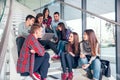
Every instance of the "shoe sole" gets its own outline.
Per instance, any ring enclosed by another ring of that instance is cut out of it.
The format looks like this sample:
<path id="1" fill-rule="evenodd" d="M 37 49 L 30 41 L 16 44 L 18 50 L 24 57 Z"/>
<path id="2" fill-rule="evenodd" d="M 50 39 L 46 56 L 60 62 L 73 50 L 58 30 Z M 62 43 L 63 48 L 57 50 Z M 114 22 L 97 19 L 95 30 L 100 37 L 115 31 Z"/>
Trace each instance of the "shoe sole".
<path id="1" fill-rule="evenodd" d="M 32 78 L 35 80 L 40 80 L 42 79 L 38 79 L 35 75 L 32 75 Z"/>

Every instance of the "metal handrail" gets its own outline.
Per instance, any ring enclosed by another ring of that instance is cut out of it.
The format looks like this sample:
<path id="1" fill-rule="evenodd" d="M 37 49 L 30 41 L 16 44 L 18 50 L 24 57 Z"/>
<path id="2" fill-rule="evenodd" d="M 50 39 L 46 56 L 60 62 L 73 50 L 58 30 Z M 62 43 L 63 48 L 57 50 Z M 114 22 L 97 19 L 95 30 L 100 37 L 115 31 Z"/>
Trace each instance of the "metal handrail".
<path id="1" fill-rule="evenodd" d="M 0 17 L 0 23 L 4 14 L 6 4 L 6 0 L 4 1 L 4 5 L 2 13 Z"/>
<path id="2" fill-rule="evenodd" d="M 61 3 L 62 4 L 70 6 L 81 11 L 89 14 L 99 18 L 111 23 L 116 25 L 120 26 L 120 23 L 118 23 L 113 20 L 111 20 L 109 19 L 98 15 L 89 11 L 85 10 L 81 8 L 68 3 L 64 2 L 60 0 L 56 0 L 56 1 Z"/>
<path id="3" fill-rule="evenodd" d="M 11 12 L 12 8 L 12 1 L 14 0 L 10 0 L 10 4 L 8 16 L 7 21 L 5 27 L 5 29 L 3 33 L 2 39 L 0 43 L 0 73 L 1 73 L 4 61 L 5 57 L 7 51 L 8 41 L 9 36 L 8 36 L 10 32 L 10 25 L 9 27 L 10 23 L 11 15 L 12 10 Z"/>
<path id="4" fill-rule="evenodd" d="M 42 6 L 39 8 L 32 10 L 35 11 L 36 11 L 46 7 L 47 6 L 52 5 L 52 4 L 57 2 L 58 1 L 53 1 L 49 3 L 44 5 L 45 6 Z"/>
<path id="5" fill-rule="evenodd" d="M 111 20 L 107 18 L 101 16 L 97 14 L 91 12 L 83 9 L 79 7 L 73 5 L 62 1 L 60 0 L 56 0 L 43 6 L 37 9 L 33 10 L 34 11 L 44 8 L 45 6 L 49 6 L 54 3 L 58 2 L 62 4 L 67 5 L 74 8 L 86 13 L 87 13 L 94 16 L 106 21 L 116 25 L 120 26 L 120 23 L 118 23 L 113 20 Z"/>

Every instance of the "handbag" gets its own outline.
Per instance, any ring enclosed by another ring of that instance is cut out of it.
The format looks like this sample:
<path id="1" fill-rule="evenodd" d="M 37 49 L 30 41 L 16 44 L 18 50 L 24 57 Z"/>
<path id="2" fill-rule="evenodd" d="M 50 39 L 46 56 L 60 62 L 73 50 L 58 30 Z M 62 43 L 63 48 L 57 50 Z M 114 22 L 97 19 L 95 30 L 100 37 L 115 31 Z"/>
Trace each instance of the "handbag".
<path id="1" fill-rule="evenodd" d="M 100 59 L 102 60 L 100 60 L 101 62 L 102 75 L 104 75 L 107 77 L 110 77 L 111 75 L 110 62 L 107 60 Z"/>
<path id="2" fill-rule="evenodd" d="M 101 75 L 99 76 L 104 75 L 107 77 L 110 77 L 111 75 L 110 62 L 111 61 L 101 59 L 100 58 L 100 57 L 97 56 L 96 58 L 97 58 L 101 60 L 100 61 L 101 63 L 101 74 L 100 72 Z M 89 55 L 86 56 L 89 62 L 90 59 L 92 57 Z"/>

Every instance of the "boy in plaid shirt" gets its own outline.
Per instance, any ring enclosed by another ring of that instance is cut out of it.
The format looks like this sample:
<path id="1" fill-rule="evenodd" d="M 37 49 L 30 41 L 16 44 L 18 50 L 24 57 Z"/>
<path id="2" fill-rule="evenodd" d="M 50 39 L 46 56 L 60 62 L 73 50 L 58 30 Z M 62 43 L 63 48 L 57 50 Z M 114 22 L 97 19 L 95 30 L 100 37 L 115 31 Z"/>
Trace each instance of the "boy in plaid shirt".
<path id="1" fill-rule="evenodd" d="M 38 80 L 46 80 L 47 75 L 49 66 L 49 54 L 46 52 L 45 51 L 44 47 L 39 43 L 37 39 L 40 38 L 41 38 L 41 34 L 42 30 L 41 26 L 40 26 L 37 24 L 33 24 L 33 26 L 31 28 L 30 33 L 27 38 L 26 38 L 24 43 L 20 52 L 20 57 L 18 58 L 17 65 L 17 72 L 24 76 L 25 75 L 30 75 L 33 79 Z"/>

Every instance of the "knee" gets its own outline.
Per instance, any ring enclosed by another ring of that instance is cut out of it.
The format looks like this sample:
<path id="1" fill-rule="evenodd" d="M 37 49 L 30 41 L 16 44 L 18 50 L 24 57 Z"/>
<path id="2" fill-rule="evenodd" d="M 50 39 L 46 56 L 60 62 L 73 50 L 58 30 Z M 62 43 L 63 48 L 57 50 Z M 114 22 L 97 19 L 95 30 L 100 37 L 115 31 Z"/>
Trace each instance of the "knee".
<path id="1" fill-rule="evenodd" d="M 94 63 L 97 65 L 101 65 L 101 63 L 99 59 L 95 59 Z"/>
<path id="2" fill-rule="evenodd" d="M 93 62 L 94 66 L 93 64 L 94 68 L 99 69 L 101 68 L 101 63 L 99 59 L 95 59 Z"/>
<path id="3" fill-rule="evenodd" d="M 49 53 L 45 52 L 45 55 L 44 55 L 46 59 L 48 58 L 49 60 L 50 56 Z"/>
<path id="4" fill-rule="evenodd" d="M 78 66 L 81 68 L 83 64 L 87 64 L 88 62 L 89 61 L 85 58 L 79 58 L 78 61 Z"/>
<path id="5" fill-rule="evenodd" d="M 79 61 L 83 64 L 87 64 L 88 62 L 87 58 L 80 58 Z"/>

